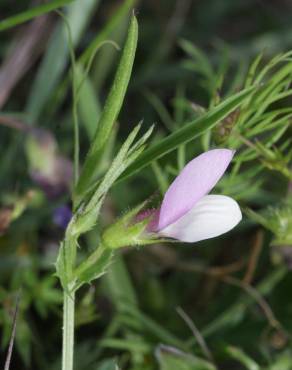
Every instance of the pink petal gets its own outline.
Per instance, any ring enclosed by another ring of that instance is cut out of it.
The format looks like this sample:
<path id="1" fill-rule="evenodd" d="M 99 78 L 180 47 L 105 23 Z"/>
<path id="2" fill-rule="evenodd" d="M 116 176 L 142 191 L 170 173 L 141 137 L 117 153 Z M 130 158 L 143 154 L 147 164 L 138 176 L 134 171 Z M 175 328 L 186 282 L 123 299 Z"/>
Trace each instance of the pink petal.
<path id="1" fill-rule="evenodd" d="M 139 222 L 144 220 L 144 219 L 148 217 L 149 218 L 149 222 L 146 229 L 149 232 L 156 232 L 157 228 L 158 230 L 159 212 L 160 212 L 159 209 L 148 209 L 141 212 L 136 216 L 135 221 L 135 222 Z"/>
<path id="2" fill-rule="evenodd" d="M 226 170 L 234 154 L 234 150 L 224 149 L 216 149 L 203 153 L 188 163 L 179 175 L 173 182 L 168 189 L 165 195 L 161 206 L 158 226 L 158 230 L 162 229 L 176 221 L 190 210 L 192 209 L 195 204 L 215 186 Z"/>

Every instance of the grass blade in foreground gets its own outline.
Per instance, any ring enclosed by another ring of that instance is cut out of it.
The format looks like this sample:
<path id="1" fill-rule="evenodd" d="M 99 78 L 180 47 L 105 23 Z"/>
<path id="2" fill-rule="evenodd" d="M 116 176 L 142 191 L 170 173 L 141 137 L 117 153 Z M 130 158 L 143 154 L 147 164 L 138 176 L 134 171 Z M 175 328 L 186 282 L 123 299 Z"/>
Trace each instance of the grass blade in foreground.
<path id="1" fill-rule="evenodd" d="M 3 31 L 23 23 L 28 21 L 38 16 L 44 15 L 45 14 L 51 11 L 59 8 L 63 6 L 72 2 L 74 0 L 54 0 L 46 4 L 38 6 L 23 12 L 16 15 L 0 21 L 0 31 Z"/>
<path id="2" fill-rule="evenodd" d="M 246 98 L 249 98 L 254 91 L 254 87 L 243 90 L 234 96 L 227 99 L 209 112 L 179 129 L 148 149 L 144 151 L 140 157 L 127 169 L 120 179 L 120 181 L 131 176 L 135 173 L 155 160 L 163 156 L 181 145 L 190 141 L 201 135 L 201 134 L 215 126 L 220 121 L 233 111 L 244 102 Z"/>
<path id="3" fill-rule="evenodd" d="M 131 75 L 136 50 L 138 35 L 138 25 L 135 17 L 133 14 L 131 21 L 127 38 L 119 65 L 115 77 L 114 81 L 108 96 L 96 130 L 94 139 L 91 145 L 81 173 L 80 178 L 75 190 L 75 204 L 78 204 L 90 186 L 98 168 L 98 163 L 100 162 L 104 148 L 110 137 L 114 124 L 121 109 Z"/>

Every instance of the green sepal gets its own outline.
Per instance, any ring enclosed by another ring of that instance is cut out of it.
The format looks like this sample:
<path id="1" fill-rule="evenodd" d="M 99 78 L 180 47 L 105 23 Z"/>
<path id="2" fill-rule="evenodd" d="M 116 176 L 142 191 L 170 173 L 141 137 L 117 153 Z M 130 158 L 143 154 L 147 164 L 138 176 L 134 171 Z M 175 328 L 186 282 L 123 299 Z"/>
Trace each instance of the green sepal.
<path id="1" fill-rule="evenodd" d="M 107 248 L 112 249 L 117 249 L 122 247 L 131 246 L 136 246 L 154 243 L 157 239 L 156 234 L 146 232 L 147 226 L 151 220 L 151 216 L 147 217 L 140 221 L 136 222 L 135 223 L 135 219 L 139 213 L 145 206 L 148 202 L 146 201 L 136 207 L 128 212 L 105 230 L 102 236 L 103 242 Z"/>

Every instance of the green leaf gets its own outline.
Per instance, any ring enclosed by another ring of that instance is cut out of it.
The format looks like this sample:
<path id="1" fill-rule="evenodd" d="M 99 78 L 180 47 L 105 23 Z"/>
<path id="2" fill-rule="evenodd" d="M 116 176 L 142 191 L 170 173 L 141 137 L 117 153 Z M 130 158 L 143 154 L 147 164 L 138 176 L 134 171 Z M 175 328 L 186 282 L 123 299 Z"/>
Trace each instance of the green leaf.
<path id="1" fill-rule="evenodd" d="M 56 265 L 56 275 L 60 280 L 62 286 L 65 291 L 69 294 L 71 289 L 69 286 L 72 278 L 72 272 L 76 257 L 76 252 L 77 242 L 75 238 L 66 238 L 61 242 L 57 258 Z"/>
<path id="2" fill-rule="evenodd" d="M 136 49 L 138 37 L 138 22 L 133 14 L 131 21 L 126 42 L 124 48 L 123 52 L 115 77 L 114 81 L 106 101 L 105 105 L 98 123 L 94 139 L 89 150 L 77 185 L 75 191 L 75 195 L 79 201 L 89 188 L 95 177 L 105 146 L 109 139 L 115 122 L 122 106 L 130 78 L 132 70 Z"/>
<path id="3" fill-rule="evenodd" d="M 183 127 L 158 142 L 148 149 L 144 151 L 142 155 L 128 168 L 120 179 L 120 181 L 126 179 L 152 162 L 177 148 L 181 145 L 190 141 L 198 137 L 213 127 L 244 102 L 246 98 L 250 97 L 254 90 L 254 87 L 243 90 L 227 99 L 204 115 L 192 122 L 183 126 Z"/>
<path id="4" fill-rule="evenodd" d="M 122 338 L 124 339 L 112 338 L 107 338 L 100 341 L 100 346 L 103 347 L 120 350 L 133 352 L 132 353 L 137 355 L 137 353 L 146 355 L 150 353 L 152 348 L 150 344 L 145 341 L 144 341 L 139 338 L 128 339 Z"/>
<path id="5" fill-rule="evenodd" d="M 68 285 L 67 271 L 68 269 L 66 261 L 67 261 L 66 256 L 66 251 L 64 246 L 64 242 L 61 242 L 60 245 L 56 263 L 56 275 L 59 279 L 64 290 L 66 290 Z"/>
<path id="6" fill-rule="evenodd" d="M 92 83 L 88 76 L 84 76 L 84 71 L 81 64 L 77 64 L 75 68 L 76 79 L 78 87 L 81 82 L 80 92 L 78 94 L 78 106 L 82 122 L 83 122 L 88 137 L 91 141 L 93 139 L 96 129 L 101 109 Z"/>
<path id="7" fill-rule="evenodd" d="M 121 254 L 117 254 L 115 258 L 114 262 L 111 266 L 103 282 L 106 284 L 106 289 L 116 307 L 119 312 L 122 312 L 124 305 L 131 305 L 135 306 L 138 302 L 134 287 L 132 282 L 131 277 L 124 262 Z"/>
<path id="8" fill-rule="evenodd" d="M 38 6 L 23 12 L 0 21 L 0 31 L 3 31 L 23 23 L 28 21 L 34 18 L 45 14 L 51 11 L 59 8 L 63 6 L 72 2 L 74 0 L 53 0 L 49 2 L 49 3 Z"/>
<path id="9" fill-rule="evenodd" d="M 157 348 L 156 355 L 160 366 L 160 370 L 216 370 L 215 366 L 209 362 L 205 360 L 180 351 L 178 349 L 171 347 L 162 345 Z"/>
<path id="10" fill-rule="evenodd" d="M 227 346 L 225 349 L 226 354 L 230 357 L 236 360 L 242 364 L 248 370 L 260 370 L 260 366 L 252 359 L 248 356 L 239 348 L 238 348 L 231 346 Z"/>
<path id="11" fill-rule="evenodd" d="M 182 349 L 186 349 L 185 343 L 178 338 L 164 326 L 155 321 L 142 312 L 134 305 L 129 303 L 122 306 L 122 315 L 118 318 L 126 325 L 133 325 L 136 330 L 138 328 L 139 332 L 151 333 L 153 335 L 160 341 L 174 346 Z"/>
<path id="12" fill-rule="evenodd" d="M 112 359 L 108 359 L 103 361 L 102 362 L 98 367 L 97 370 L 119 370 L 119 369 L 116 363 L 116 360 Z"/>
<path id="13" fill-rule="evenodd" d="M 265 370 L 291 370 L 291 352 L 288 350 L 282 353 L 276 358 L 275 362 L 266 368 L 263 369 Z"/>
<path id="14" fill-rule="evenodd" d="M 238 301 L 234 303 L 224 311 L 217 317 L 212 321 L 208 323 L 202 333 L 205 338 L 217 332 L 219 332 L 227 328 L 234 327 L 240 323 L 245 318 L 247 309 L 255 302 L 254 298 L 249 295 L 240 295 Z M 262 280 L 255 288 L 261 296 L 268 296 L 283 279 L 287 273 L 287 268 L 280 268 L 273 271 Z"/>
<path id="15" fill-rule="evenodd" d="M 113 254 L 111 250 L 107 249 L 106 250 L 103 246 L 99 246 L 80 266 L 78 266 L 74 272 L 74 278 L 75 284 L 73 288 L 74 291 L 80 288 L 84 284 L 88 284 L 102 276 L 107 270 L 111 262 Z"/>

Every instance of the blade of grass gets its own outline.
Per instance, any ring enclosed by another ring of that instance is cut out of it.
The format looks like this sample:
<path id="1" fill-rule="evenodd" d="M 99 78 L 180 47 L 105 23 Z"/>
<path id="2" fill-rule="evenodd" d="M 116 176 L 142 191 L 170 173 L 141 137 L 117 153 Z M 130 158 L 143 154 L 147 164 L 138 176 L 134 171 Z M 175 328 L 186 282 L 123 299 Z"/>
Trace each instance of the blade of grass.
<path id="1" fill-rule="evenodd" d="M 16 332 L 17 319 L 19 307 L 20 295 L 20 290 L 17 295 L 16 302 L 16 304 L 13 316 L 13 323 L 11 337 L 9 343 L 8 351 L 5 362 L 4 370 L 9 370 L 10 368 L 11 359 L 12 355 L 13 348 Z"/>
<path id="2" fill-rule="evenodd" d="M 186 346 L 184 342 L 177 337 L 171 332 L 148 316 L 140 311 L 137 307 L 128 304 L 128 305 L 124 307 L 124 313 L 120 316 L 121 320 L 128 322 L 127 321 L 127 317 L 136 322 L 143 328 L 138 330 L 143 330 L 148 332 L 157 337 L 157 339 L 169 345 L 172 345 L 180 349 L 185 350 Z"/>
<path id="3" fill-rule="evenodd" d="M 137 305 L 137 299 L 135 291 L 129 273 L 121 255 L 115 256 L 115 260 L 104 279 L 105 284 L 106 288 L 118 310 L 118 311 L 122 311 L 125 304 Z"/>
<path id="4" fill-rule="evenodd" d="M 227 99 L 209 112 L 179 129 L 148 149 L 144 151 L 142 155 L 127 169 L 119 181 L 121 181 L 131 176 L 138 171 L 164 155 L 177 148 L 181 145 L 190 141 L 198 137 L 203 133 L 213 127 L 244 102 L 246 98 L 250 97 L 254 90 L 253 87 L 242 91 L 239 93 Z"/>
<path id="5" fill-rule="evenodd" d="M 23 23 L 28 21 L 34 18 L 45 14 L 61 7 L 72 2 L 74 0 L 53 0 L 46 4 L 41 5 L 28 10 L 0 21 L 0 32 L 6 30 Z"/>
<path id="6" fill-rule="evenodd" d="M 246 314 L 247 308 L 251 306 L 255 301 L 249 296 L 240 296 L 239 300 L 235 303 L 206 326 L 203 332 L 205 338 L 225 328 L 234 326 L 243 320 Z M 284 268 L 280 268 L 282 269 L 276 270 L 266 277 L 264 281 L 260 282 L 256 287 L 257 291 L 263 296 L 267 296 L 284 277 L 288 271 Z"/>
<path id="7" fill-rule="evenodd" d="M 260 366 L 242 350 L 239 348 L 232 346 L 226 346 L 225 351 L 228 356 L 236 360 L 242 364 L 247 370 L 260 370 Z"/>
<path id="8" fill-rule="evenodd" d="M 36 121 L 39 117 L 48 101 L 54 93 L 56 87 L 60 79 L 70 55 L 70 48 L 68 44 L 68 39 L 66 26 L 61 19 L 50 39 L 47 49 L 47 51 L 41 64 L 36 77 L 33 83 L 27 102 L 26 111 L 29 115 L 32 122 Z M 67 8 L 66 17 L 70 30 L 72 41 L 72 47 L 76 47 L 85 29 L 93 14 L 93 10 L 98 4 L 100 0 L 77 0 Z"/>

